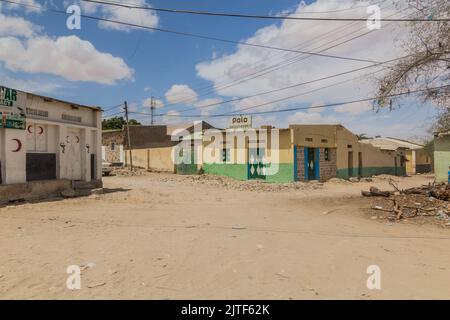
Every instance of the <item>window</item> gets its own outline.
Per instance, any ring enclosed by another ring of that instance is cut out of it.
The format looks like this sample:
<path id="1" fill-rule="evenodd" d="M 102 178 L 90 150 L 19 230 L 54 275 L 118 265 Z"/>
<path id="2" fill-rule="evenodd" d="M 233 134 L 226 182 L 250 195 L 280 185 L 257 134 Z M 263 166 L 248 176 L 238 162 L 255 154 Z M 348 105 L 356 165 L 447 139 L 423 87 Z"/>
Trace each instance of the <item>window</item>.
<path id="1" fill-rule="evenodd" d="M 48 112 L 43 110 L 34 109 L 30 108 L 26 108 L 26 113 L 29 115 L 31 115 L 43 117 L 48 117 Z"/>
<path id="2" fill-rule="evenodd" d="M 115 142 L 111 143 L 111 150 L 114 151 L 115 149 L 115 143 L 113 143 Z"/>
<path id="3" fill-rule="evenodd" d="M 311 138 L 305 138 L 305 141 L 309 142 L 313 142 L 313 139 Z"/>
<path id="4" fill-rule="evenodd" d="M 64 114 L 63 113 L 61 117 L 62 119 L 63 120 L 73 122 L 80 122 L 81 124 L 82 119 L 81 117 L 70 115 Z"/>
<path id="5" fill-rule="evenodd" d="M 350 150 L 352 147 L 352 145 L 347 145 L 347 146 Z"/>
<path id="6" fill-rule="evenodd" d="M 324 151 L 324 157 L 325 161 L 329 161 L 330 160 L 329 157 L 329 148 L 325 148 Z"/>
<path id="7" fill-rule="evenodd" d="M 328 139 L 322 139 L 321 142 L 324 143 L 328 143 Z"/>

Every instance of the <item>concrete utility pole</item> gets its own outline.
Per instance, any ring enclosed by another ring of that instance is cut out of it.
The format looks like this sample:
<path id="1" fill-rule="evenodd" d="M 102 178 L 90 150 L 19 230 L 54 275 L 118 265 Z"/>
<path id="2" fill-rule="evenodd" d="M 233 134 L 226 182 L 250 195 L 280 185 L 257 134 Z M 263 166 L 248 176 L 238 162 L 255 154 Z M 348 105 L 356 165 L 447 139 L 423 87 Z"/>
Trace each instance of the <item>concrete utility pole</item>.
<path id="1" fill-rule="evenodd" d="M 154 112 L 156 105 L 156 101 L 154 97 L 152 95 L 151 100 L 151 125 L 154 125 Z"/>
<path id="2" fill-rule="evenodd" d="M 127 142 L 129 151 L 130 159 L 130 169 L 133 170 L 133 164 L 132 153 L 132 149 L 130 133 L 129 125 L 128 106 L 127 101 L 125 101 L 124 104 L 125 117 L 126 121 L 127 131 Z"/>

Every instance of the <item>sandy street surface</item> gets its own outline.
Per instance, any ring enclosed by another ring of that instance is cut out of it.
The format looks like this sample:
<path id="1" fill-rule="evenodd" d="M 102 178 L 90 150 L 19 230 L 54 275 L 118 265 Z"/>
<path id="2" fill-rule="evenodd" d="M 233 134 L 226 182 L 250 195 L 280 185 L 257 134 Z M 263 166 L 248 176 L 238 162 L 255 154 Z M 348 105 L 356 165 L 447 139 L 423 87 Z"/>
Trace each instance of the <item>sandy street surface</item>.
<path id="1" fill-rule="evenodd" d="M 337 181 L 323 184 L 264 185 L 253 182 L 234 182 L 228 179 L 151 173 L 133 177 L 106 177 L 104 183 L 107 193 L 90 197 L 20 205 L 0 208 L 0 299 L 343 299 L 450 298 L 450 229 L 431 224 L 399 223 L 372 219 L 366 208 L 370 207 L 370 199 L 360 197 L 360 191 L 374 185 L 391 191 L 387 179 L 376 179 L 372 182 L 353 183 Z M 82 269 L 80 290 L 67 290 L 66 285 L 68 265 L 79 265 Z M 366 268 L 377 264 L 381 269 L 381 290 L 369 290 L 366 285 L 367 277 Z M 431 177 L 418 176 L 397 179 L 401 188 L 417 186 L 431 181 Z"/>

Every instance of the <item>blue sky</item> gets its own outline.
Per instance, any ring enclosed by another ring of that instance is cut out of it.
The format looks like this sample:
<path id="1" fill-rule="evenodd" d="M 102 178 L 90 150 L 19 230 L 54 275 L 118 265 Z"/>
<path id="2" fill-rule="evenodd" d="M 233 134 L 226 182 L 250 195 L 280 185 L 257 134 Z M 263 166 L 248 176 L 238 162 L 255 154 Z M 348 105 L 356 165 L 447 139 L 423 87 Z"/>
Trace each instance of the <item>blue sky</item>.
<path id="1" fill-rule="evenodd" d="M 67 30 L 66 16 L 47 12 L 45 8 L 65 10 L 68 6 L 79 1 L 21 0 L 26 3 L 42 4 L 43 10 L 34 10 L 2 4 L 1 10 L 3 25 L 0 29 L 0 83 L 13 87 L 84 104 L 101 106 L 107 109 L 126 100 L 135 112 L 150 112 L 146 100 L 153 95 L 159 99 L 157 113 L 170 113 L 175 116 L 157 118 L 157 123 L 174 123 L 194 120 L 176 116 L 181 110 L 237 98 L 241 98 L 369 65 L 367 63 L 317 57 L 309 57 L 243 83 L 243 78 L 262 69 L 282 64 L 299 57 L 296 53 L 285 53 L 273 50 L 248 47 L 139 29 L 117 29 L 82 17 L 80 30 Z M 313 52 L 367 31 L 364 22 L 346 25 L 341 22 L 311 22 L 259 20 L 181 15 L 104 7 L 82 7 L 82 13 L 168 29 L 285 48 L 291 48 L 301 45 L 301 50 Z M 253 117 L 255 125 L 270 124 L 280 127 L 295 123 L 342 123 L 355 133 L 412 138 L 423 137 L 436 111 L 433 106 L 423 105 L 411 97 L 403 100 L 399 110 L 373 112 L 368 104 L 347 105 L 342 107 L 258 116 Z M 315 84 L 208 108 L 203 108 L 182 114 L 202 114 L 206 120 L 218 126 L 227 126 L 227 118 L 207 119 L 208 115 L 233 111 L 316 89 L 344 80 L 349 82 L 278 103 L 272 103 L 252 111 L 271 111 L 288 107 L 305 107 L 374 96 L 375 75 L 356 73 Z M 225 1 L 137 0 L 125 0 L 121 2 L 138 2 L 157 7 L 234 12 L 254 14 L 295 14 L 330 11 L 335 13 L 320 13 L 315 16 L 364 17 L 367 3 L 350 0 L 327 0 L 307 1 L 302 8 L 297 0 L 229 0 Z M 406 35 L 402 26 L 386 26 L 380 30 L 329 50 L 324 53 L 343 56 L 383 61 L 401 56 L 400 39 Z M 383 16 L 401 17 L 402 13 L 387 1 L 380 4 Z M 138 119 L 145 123 L 149 121 L 149 117 L 135 114 Z M 104 115 L 109 116 L 121 111 L 117 107 Z"/>

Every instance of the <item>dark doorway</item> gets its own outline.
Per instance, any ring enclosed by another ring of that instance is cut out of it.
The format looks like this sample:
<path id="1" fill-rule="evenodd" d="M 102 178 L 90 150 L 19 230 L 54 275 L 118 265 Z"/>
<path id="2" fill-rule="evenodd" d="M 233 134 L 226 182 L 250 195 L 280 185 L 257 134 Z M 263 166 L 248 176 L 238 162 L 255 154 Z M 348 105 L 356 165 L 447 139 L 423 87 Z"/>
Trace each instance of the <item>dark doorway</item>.
<path id="1" fill-rule="evenodd" d="M 50 180 L 56 180 L 56 154 L 42 153 L 26 153 L 26 177 L 27 181 Z"/>
<path id="2" fill-rule="evenodd" d="M 363 174 L 362 173 L 363 163 L 362 156 L 362 152 L 359 152 L 358 155 L 358 177 L 361 178 Z"/>
<path id="3" fill-rule="evenodd" d="M 95 154 L 91 154 L 91 160 L 90 158 L 91 164 L 91 180 L 96 180 L 95 174 L 96 170 L 96 159 Z"/>
<path id="4" fill-rule="evenodd" d="M 1 171 L 2 166 L 1 165 L 1 160 L 0 162 L 0 186 L 2 183 L 2 169 Z"/>
<path id="5" fill-rule="evenodd" d="M 315 180 L 317 179 L 316 174 L 316 164 L 315 149 L 313 148 L 308 148 L 307 166 L 308 170 L 308 180 Z"/>
<path id="6" fill-rule="evenodd" d="M 354 152 L 350 151 L 348 153 L 348 178 L 353 177 L 353 153 Z"/>

